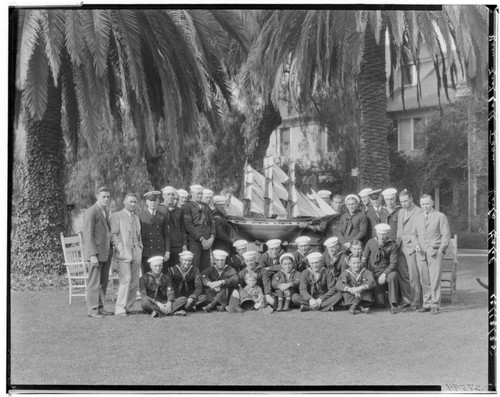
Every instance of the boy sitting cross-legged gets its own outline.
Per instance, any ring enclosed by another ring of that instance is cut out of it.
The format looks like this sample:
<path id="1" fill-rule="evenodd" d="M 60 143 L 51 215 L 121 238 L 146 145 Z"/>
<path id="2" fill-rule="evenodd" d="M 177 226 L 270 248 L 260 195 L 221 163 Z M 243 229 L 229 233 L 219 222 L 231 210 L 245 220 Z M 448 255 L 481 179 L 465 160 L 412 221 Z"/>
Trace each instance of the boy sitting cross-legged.
<path id="1" fill-rule="evenodd" d="M 345 306 L 349 308 L 349 313 L 354 315 L 358 309 L 363 312 L 368 314 L 373 300 L 373 291 L 372 291 L 376 284 L 372 272 L 362 267 L 361 257 L 351 256 L 349 260 L 349 268 L 342 273 L 337 282 L 337 290 L 342 291 Z"/>

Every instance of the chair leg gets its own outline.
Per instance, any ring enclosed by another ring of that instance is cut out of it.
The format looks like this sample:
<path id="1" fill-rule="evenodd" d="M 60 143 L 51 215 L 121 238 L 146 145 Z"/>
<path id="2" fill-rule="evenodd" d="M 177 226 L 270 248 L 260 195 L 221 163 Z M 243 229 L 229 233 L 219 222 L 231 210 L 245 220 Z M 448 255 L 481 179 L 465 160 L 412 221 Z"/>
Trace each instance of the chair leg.
<path id="1" fill-rule="evenodd" d="M 72 301 L 72 289 L 71 278 L 69 281 L 69 305 L 71 305 Z"/>

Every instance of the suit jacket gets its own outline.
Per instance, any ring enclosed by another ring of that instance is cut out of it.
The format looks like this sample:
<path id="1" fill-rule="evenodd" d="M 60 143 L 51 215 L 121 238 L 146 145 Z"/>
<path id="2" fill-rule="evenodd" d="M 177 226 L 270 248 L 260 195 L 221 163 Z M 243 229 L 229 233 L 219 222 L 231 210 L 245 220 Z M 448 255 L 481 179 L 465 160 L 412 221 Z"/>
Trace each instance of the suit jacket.
<path id="1" fill-rule="evenodd" d="M 182 248 L 182 246 L 187 246 L 187 240 L 186 233 L 184 225 L 184 216 L 183 211 L 180 207 L 175 207 L 170 211 L 167 206 L 162 204 L 158 207 L 157 211 L 163 213 L 166 217 L 169 229 L 170 247 L 173 248 Z"/>
<path id="2" fill-rule="evenodd" d="M 300 272 L 304 271 L 308 266 L 308 262 L 306 256 L 303 254 L 298 250 L 297 250 L 293 252 L 294 261 L 295 263 L 294 268 Z"/>
<path id="3" fill-rule="evenodd" d="M 397 237 L 398 224 L 398 220 L 401 213 L 402 208 L 397 205 L 391 213 L 385 206 L 382 215 L 382 222 L 388 224 L 390 227 L 388 234 L 389 239 L 396 241 Z"/>
<path id="4" fill-rule="evenodd" d="M 449 244 L 451 238 L 449 224 L 446 216 L 442 213 L 433 209 L 428 213 L 428 220 L 426 220 L 423 212 L 419 213 L 415 218 L 414 231 L 414 236 L 418 242 L 419 246 L 434 257 L 439 248 L 442 252 L 445 252 Z"/>
<path id="5" fill-rule="evenodd" d="M 111 242 L 115 250 L 115 256 L 117 260 L 122 260 L 129 261 L 133 260 L 132 252 L 133 244 L 133 237 L 129 228 L 131 221 L 129 216 L 124 209 L 114 214 L 111 218 Z M 142 251 L 141 223 L 139 218 L 136 214 L 132 213 L 135 222 L 136 236 L 140 250 Z M 116 253 L 118 248 L 120 252 L 119 254 Z"/>
<path id="6" fill-rule="evenodd" d="M 229 254 L 232 247 L 232 243 L 230 226 L 224 213 L 217 210 L 212 211 L 212 218 L 214 222 L 215 228 L 215 236 L 214 241 L 212 246 L 212 250 L 220 249 L 225 251 Z"/>
<path id="7" fill-rule="evenodd" d="M 157 210 L 154 217 L 147 208 L 139 213 L 139 217 L 141 222 L 141 233 L 143 248 L 142 256 L 149 258 L 153 256 L 164 256 L 166 251 L 170 252 L 169 228 L 166 216 Z"/>
<path id="8" fill-rule="evenodd" d="M 90 256 L 97 255 L 98 261 L 101 262 L 106 262 L 110 259 L 111 251 L 110 227 L 109 222 L 105 217 L 102 207 L 96 203 L 86 211 L 84 218 L 84 222 L 82 230 L 83 244 L 83 259 L 87 261 L 90 260 Z"/>
<path id="9" fill-rule="evenodd" d="M 409 254 L 413 254 L 415 251 L 415 247 L 417 243 L 417 239 L 414 235 L 414 222 L 417 215 L 422 213 L 421 208 L 413 204 L 408 210 L 408 214 L 406 209 L 401 209 L 398 215 L 398 219 L 397 236 L 396 242 L 397 246 L 403 248 Z"/>
<path id="10" fill-rule="evenodd" d="M 368 220 L 368 225 L 367 232 L 365 238 L 365 242 L 372 238 L 376 237 L 376 231 L 375 226 L 380 223 L 386 223 L 388 213 L 386 209 L 382 206 L 380 206 L 377 212 L 374 207 L 371 206 L 367 209 L 365 214 Z"/>

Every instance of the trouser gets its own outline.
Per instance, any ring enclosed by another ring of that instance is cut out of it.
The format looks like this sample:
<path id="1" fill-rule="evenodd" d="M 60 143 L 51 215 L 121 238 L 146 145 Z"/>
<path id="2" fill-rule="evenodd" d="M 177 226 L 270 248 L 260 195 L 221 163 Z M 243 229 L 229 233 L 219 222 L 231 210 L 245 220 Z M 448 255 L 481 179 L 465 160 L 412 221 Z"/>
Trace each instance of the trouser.
<path id="1" fill-rule="evenodd" d="M 319 308 L 319 310 L 324 312 L 328 311 L 337 304 L 342 301 L 342 293 L 337 291 L 336 293 L 322 302 Z M 298 306 L 302 305 L 306 306 L 310 306 L 309 301 L 300 294 L 295 294 L 292 298 L 293 303 L 294 303 Z M 320 298 L 319 297 L 313 298 L 315 299 Z"/>
<path id="2" fill-rule="evenodd" d="M 87 310 L 88 314 L 96 313 L 98 309 L 103 308 L 109 277 L 109 273 L 111 264 L 111 254 L 107 262 L 99 262 L 97 266 L 90 266 L 88 271 L 86 295 Z"/>
<path id="3" fill-rule="evenodd" d="M 417 254 L 417 263 L 420 275 L 423 295 L 423 307 L 434 307 L 439 308 L 441 303 L 441 284 L 442 262 L 443 257 L 442 253 L 438 254 L 437 252 L 432 256 L 432 251 L 428 249 Z"/>
<path id="4" fill-rule="evenodd" d="M 164 264 L 162 272 L 165 274 L 167 273 L 169 267 L 172 267 L 180 263 L 180 259 L 179 255 L 183 250 L 182 246 L 178 247 L 170 247 L 170 255 L 169 260 L 165 263 Z"/>
<path id="5" fill-rule="evenodd" d="M 141 266 L 141 249 L 137 250 L 133 250 L 132 254 L 133 258 L 132 261 L 117 260 L 118 266 L 119 284 L 115 310 L 115 314 L 123 313 L 130 310 L 135 301 L 139 282 Z"/>
<path id="6" fill-rule="evenodd" d="M 376 302 L 380 305 L 385 306 L 385 295 L 386 289 L 388 292 L 389 303 L 392 305 L 397 305 L 398 301 L 398 273 L 393 271 L 387 274 L 385 284 L 379 284 L 378 279 L 383 273 L 383 272 L 376 274 L 374 272 L 374 276 L 376 283 L 374 290 L 374 294 Z"/>
<path id="7" fill-rule="evenodd" d="M 188 250 L 194 254 L 192 262 L 193 266 L 197 268 L 201 272 L 204 270 L 209 268 L 211 264 L 210 255 L 210 249 L 204 250 L 201 242 L 196 241 L 192 240 L 188 240 Z"/>
<path id="8" fill-rule="evenodd" d="M 422 292 L 421 278 L 417 262 L 417 255 L 415 251 L 410 254 L 406 248 L 403 248 L 402 250 L 405 256 L 406 261 L 407 265 L 410 283 L 411 293 L 411 306 L 419 306 L 421 300 Z"/>
<path id="9" fill-rule="evenodd" d="M 342 292 L 342 294 L 344 302 L 344 306 L 350 306 L 356 303 L 360 305 L 360 306 L 367 307 L 372 305 L 373 299 L 373 294 L 371 290 L 365 290 L 367 291 L 362 291 L 360 294 L 360 299 L 356 298 L 355 295 L 352 294 L 348 292 Z"/>
<path id="10" fill-rule="evenodd" d="M 230 292 L 229 292 L 228 288 L 221 288 L 221 290 L 217 292 L 216 291 L 212 289 L 207 287 L 206 289 L 205 287 L 205 293 L 206 299 L 213 308 L 218 304 L 219 304 L 223 307 L 227 306 L 229 301 Z"/>
<path id="11" fill-rule="evenodd" d="M 402 303 L 406 305 L 410 305 L 413 304 L 412 299 L 412 292 L 409 275 L 409 270 L 407 262 L 404 254 L 401 249 L 398 254 L 397 267 L 399 289 Z"/>
<path id="12" fill-rule="evenodd" d="M 142 298 L 142 307 L 143 311 L 147 314 L 152 314 L 150 313 L 155 312 L 161 315 L 165 314 L 160 310 L 158 306 L 152 298 L 146 297 L 147 299 Z M 183 308 L 187 300 L 188 299 L 184 297 L 180 297 L 175 300 L 172 304 L 172 308 L 170 314 L 175 312 Z M 161 301 L 161 303 L 167 303 L 167 301 Z"/>

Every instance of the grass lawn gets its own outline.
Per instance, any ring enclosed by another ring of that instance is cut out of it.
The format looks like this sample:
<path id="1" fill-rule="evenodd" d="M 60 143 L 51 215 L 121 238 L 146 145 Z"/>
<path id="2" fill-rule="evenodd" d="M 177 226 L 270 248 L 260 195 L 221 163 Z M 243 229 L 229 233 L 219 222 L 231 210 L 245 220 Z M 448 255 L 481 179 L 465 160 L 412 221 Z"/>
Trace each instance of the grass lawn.
<path id="1" fill-rule="evenodd" d="M 241 315 L 224 313 L 197 313 L 186 316 L 155 319 L 143 314 L 120 318 L 109 316 L 99 319 L 88 319 L 83 298 L 76 298 L 71 306 L 67 303 L 68 292 L 64 290 L 39 292 L 12 292 L 10 312 L 11 346 L 11 385 L 130 385 L 134 386 L 211 385 L 263 385 L 267 386 L 348 385 L 442 385 L 445 391 L 447 384 L 472 384 L 487 391 L 488 350 L 487 345 L 488 320 L 487 313 L 488 293 L 475 282 L 475 276 L 487 281 L 487 257 L 460 257 L 458 276 L 458 303 L 451 305 L 448 297 L 444 297 L 442 311 L 438 316 L 416 313 L 402 313 L 391 316 L 386 310 L 353 316 L 345 312 L 322 313 L 294 311 L 269 315 L 253 312 Z M 108 302 L 105 309 L 113 310 L 113 302 Z M 141 309 L 139 300 L 135 309 Z"/>

